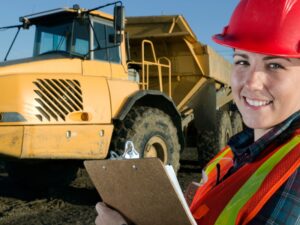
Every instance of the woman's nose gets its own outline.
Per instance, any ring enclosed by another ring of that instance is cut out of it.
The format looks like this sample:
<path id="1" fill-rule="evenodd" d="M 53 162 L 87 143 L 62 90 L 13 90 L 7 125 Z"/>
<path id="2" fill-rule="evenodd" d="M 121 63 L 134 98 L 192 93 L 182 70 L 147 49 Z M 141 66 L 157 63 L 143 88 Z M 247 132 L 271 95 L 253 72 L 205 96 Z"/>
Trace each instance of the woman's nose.
<path id="1" fill-rule="evenodd" d="M 256 90 L 260 90 L 263 89 L 264 85 L 264 81 L 263 83 L 264 77 L 264 72 L 260 71 L 253 70 L 248 72 L 245 77 L 245 83 L 244 85 L 248 87 L 250 89 Z"/>

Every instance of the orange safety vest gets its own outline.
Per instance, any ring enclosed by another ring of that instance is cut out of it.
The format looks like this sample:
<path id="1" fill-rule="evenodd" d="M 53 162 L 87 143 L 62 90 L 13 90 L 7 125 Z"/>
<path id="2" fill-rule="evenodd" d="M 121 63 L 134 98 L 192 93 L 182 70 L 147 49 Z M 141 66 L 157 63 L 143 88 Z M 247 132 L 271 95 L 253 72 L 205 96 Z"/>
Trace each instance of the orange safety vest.
<path id="1" fill-rule="evenodd" d="M 251 221 L 270 198 L 288 179 L 297 169 L 300 164 L 300 131 L 297 131 L 287 142 L 279 146 L 272 145 L 263 151 L 254 162 L 248 163 L 243 166 L 219 184 L 216 181 L 218 176 L 221 181 L 223 177 L 233 165 L 233 153 L 229 147 L 225 147 L 208 165 L 206 171 L 208 178 L 207 182 L 198 188 L 190 208 L 195 219 L 199 225 L 244 225 Z"/>

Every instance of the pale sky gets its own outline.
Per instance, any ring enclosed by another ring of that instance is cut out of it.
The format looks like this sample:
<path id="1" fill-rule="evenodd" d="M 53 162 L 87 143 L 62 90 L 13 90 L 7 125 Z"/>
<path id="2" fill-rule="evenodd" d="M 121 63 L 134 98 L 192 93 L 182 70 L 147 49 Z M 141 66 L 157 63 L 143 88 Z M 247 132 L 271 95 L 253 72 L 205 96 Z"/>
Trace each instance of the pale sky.
<path id="1" fill-rule="evenodd" d="M 165 15 L 175 15 L 179 14 L 183 15 L 188 22 L 200 42 L 210 45 L 218 52 L 226 58 L 230 59 L 232 54 L 230 49 L 222 47 L 212 42 L 211 37 L 213 34 L 222 32 L 224 26 L 229 22 L 230 16 L 234 8 L 240 0 L 154 0 L 125 0 L 122 1 L 126 11 L 127 16 Z M 19 17 L 30 14 L 52 9 L 66 7 L 71 7 L 75 4 L 79 4 L 81 7 L 89 9 L 112 2 L 114 1 L 78 0 L 12 0 L 8 1 L 3 1 L 1 5 L 0 23 L 0 27 L 19 24 Z M 31 32 L 27 32 L 20 35 L 17 40 L 11 54 L 11 58 L 17 57 L 16 54 L 28 56 L 32 51 L 32 42 L 33 40 Z M 2 61 L 8 49 L 16 30 L 12 30 L 8 31 L 0 31 L 0 61 Z"/>

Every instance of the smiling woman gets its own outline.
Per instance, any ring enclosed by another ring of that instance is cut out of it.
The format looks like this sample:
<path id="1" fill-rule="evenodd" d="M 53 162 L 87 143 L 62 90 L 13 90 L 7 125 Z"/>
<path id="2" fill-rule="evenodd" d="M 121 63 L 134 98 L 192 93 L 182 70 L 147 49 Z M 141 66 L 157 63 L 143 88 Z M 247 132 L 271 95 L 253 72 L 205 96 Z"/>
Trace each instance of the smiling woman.
<path id="1" fill-rule="evenodd" d="M 300 60 L 296 58 L 287 58 L 276 56 L 269 56 L 261 54 L 243 51 L 236 49 L 234 56 L 234 64 L 232 76 L 232 85 L 233 95 L 236 103 L 243 116 L 244 123 L 248 126 L 255 129 L 255 138 L 256 140 L 266 133 L 269 129 L 278 124 L 300 109 L 300 92 L 298 91 L 298 86 L 300 82 Z"/>

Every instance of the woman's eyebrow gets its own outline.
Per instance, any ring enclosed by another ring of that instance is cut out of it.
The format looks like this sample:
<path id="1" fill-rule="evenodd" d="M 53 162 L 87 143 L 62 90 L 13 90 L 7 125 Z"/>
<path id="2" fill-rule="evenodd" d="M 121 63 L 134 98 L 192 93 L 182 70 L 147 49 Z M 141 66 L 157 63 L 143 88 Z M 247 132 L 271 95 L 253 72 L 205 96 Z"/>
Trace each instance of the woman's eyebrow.
<path id="1" fill-rule="evenodd" d="M 249 56 L 246 54 L 238 53 L 234 53 L 233 56 L 234 57 L 238 56 L 246 59 L 249 59 Z"/>
<path id="2" fill-rule="evenodd" d="M 264 60 L 268 60 L 277 59 L 281 59 L 289 61 L 287 62 L 291 62 L 291 60 L 289 58 L 277 56 L 267 56 L 262 59 Z"/>

